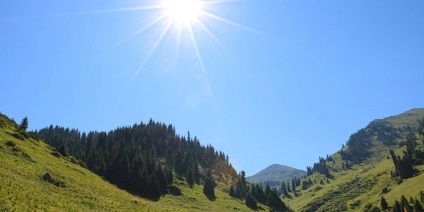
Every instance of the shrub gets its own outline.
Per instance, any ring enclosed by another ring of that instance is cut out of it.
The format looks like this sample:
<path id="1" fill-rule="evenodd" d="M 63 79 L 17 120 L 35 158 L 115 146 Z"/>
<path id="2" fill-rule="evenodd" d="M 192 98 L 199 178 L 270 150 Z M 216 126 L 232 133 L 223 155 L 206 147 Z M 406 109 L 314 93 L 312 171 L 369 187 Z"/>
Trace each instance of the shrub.
<path id="1" fill-rule="evenodd" d="M 52 184 L 58 187 L 66 187 L 64 183 L 59 181 L 54 180 L 50 174 L 50 172 L 49 174 L 48 172 L 44 174 L 42 178 L 43 180 Z"/>
<path id="2" fill-rule="evenodd" d="M 384 194 L 388 192 L 389 191 L 387 187 L 385 187 L 383 188 L 381 193 Z"/>
<path id="3" fill-rule="evenodd" d="M 18 133 L 16 133 L 16 132 L 12 134 L 12 136 L 20 140 L 24 140 L 25 138 L 22 134 Z"/>
<path id="4" fill-rule="evenodd" d="M 6 145 L 11 147 L 15 147 L 17 145 L 12 141 L 8 141 L 7 140 Z"/>
<path id="5" fill-rule="evenodd" d="M 29 132 L 28 134 L 29 138 L 31 138 L 37 141 L 40 141 L 41 139 L 38 135 L 37 133 L 33 132 Z"/>

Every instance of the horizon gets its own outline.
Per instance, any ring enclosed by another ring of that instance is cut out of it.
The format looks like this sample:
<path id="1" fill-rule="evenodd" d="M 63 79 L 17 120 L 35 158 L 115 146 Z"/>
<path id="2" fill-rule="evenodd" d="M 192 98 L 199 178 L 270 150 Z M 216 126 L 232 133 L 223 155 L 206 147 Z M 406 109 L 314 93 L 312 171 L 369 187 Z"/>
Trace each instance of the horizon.
<path id="1" fill-rule="evenodd" d="M 50 2 L 17 0 L 0 2 L 0 24 L 2 31 L 0 58 L 2 81 L 0 85 L 1 112 L 18 122 L 27 116 L 29 120 L 29 129 L 34 130 L 54 125 L 78 129 L 82 131 L 105 131 L 151 119 L 174 126 L 178 135 L 185 136 L 188 131 L 199 139 L 202 145 L 210 144 L 228 155 L 233 166 L 239 172 L 243 169 L 249 177 L 272 164 L 280 164 L 303 170 L 328 154 L 332 154 L 341 148 L 351 135 L 372 121 L 403 113 L 411 109 L 424 107 L 424 99 L 420 98 L 424 85 L 424 27 L 424 2 L 416 0 L 407 2 L 387 1 L 368 1 L 342 2 L 333 0 L 322 2 L 268 0 L 264 1 L 245 0 L 239 1 L 205 1 L 200 5 L 171 8 L 156 0 L 136 1 L 60 1 Z"/>

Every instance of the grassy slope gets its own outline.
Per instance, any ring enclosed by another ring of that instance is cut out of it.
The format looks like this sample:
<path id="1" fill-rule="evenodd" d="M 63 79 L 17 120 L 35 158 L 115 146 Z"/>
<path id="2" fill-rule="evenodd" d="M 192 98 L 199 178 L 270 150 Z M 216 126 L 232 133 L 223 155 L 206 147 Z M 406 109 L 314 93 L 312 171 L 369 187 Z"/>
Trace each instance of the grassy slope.
<path id="1" fill-rule="evenodd" d="M 380 142 L 374 140 L 374 145 L 373 149 L 374 155 L 372 159 L 360 165 L 355 165 L 349 170 L 344 170 L 335 172 L 331 172 L 335 179 L 321 185 L 318 183 L 304 191 L 301 191 L 301 196 L 290 200 L 286 198 L 285 201 L 289 206 L 297 211 L 304 210 L 307 204 L 321 202 L 321 211 L 329 211 L 344 207 L 349 211 L 357 211 L 362 209 L 369 203 L 379 207 L 379 201 L 383 195 L 391 206 L 395 199 L 399 199 L 401 195 L 417 197 L 420 191 L 424 191 L 424 174 L 419 174 L 418 176 L 405 180 L 399 185 L 390 177 L 390 172 L 395 170 L 392 160 L 386 156 L 389 156 L 388 147 L 383 146 Z M 417 120 L 424 117 L 424 109 L 415 109 L 400 115 L 391 117 L 384 119 L 397 128 L 406 126 L 407 124 L 411 126 L 416 126 Z M 342 161 L 340 155 L 336 153 L 332 155 L 335 162 L 327 162 L 328 166 L 341 169 L 342 165 Z M 321 180 L 326 181 L 323 176 L 314 174 L 311 178 L 317 182 Z M 382 195 L 382 189 L 388 186 L 389 192 Z M 418 166 L 416 167 L 420 172 L 424 171 L 424 166 Z M 404 149 L 397 149 L 396 152 L 399 156 Z M 397 141 L 403 140 L 403 138 L 399 138 Z M 300 187 L 296 188 L 299 192 Z M 401 134 L 402 137 L 407 134 Z"/>
<path id="2" fill-rule="evenodd" d="M 20 140 L 10 135 L 16 132 L 17 125 L 6 117 L 0 114 L 0 211 L 25 211 L 36 210 L 59 211 L 195 211 L 206 210 L 223 211 L 234 210 L 249 211 L 243 202 L 229 197 L 227 192 L 222 192 L 229 189 L 224 185 L 219 185 L 215 190 L 217 198 L 215 201 L 209 201 L 202 193 L 203 186 L 196 186 L 192 189 L 186 186 L 180 180 L 176 182 L 182 190 L 183 195 L 175 196 L 167 195 L 158 202 L 154 202 L 137 197 L 117 188 L 93 173 L 71 162 L 69 157 L 56 157 L 51 154 L 52 148 L 43 142 L 30 139 Z M 53 180 L 64 183 L 65 187 L 56 186 L 42 179 L 44 173 L 50 173 Z"/>

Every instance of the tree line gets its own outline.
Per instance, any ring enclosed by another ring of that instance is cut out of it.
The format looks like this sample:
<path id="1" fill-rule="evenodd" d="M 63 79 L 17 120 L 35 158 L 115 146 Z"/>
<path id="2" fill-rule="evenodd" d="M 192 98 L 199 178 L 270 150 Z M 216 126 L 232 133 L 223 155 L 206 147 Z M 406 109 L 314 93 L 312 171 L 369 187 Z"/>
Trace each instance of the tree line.
<path id="1" fill-rule="evenodd" d="M 219 176 L 225 176 L 236 179 L 237 173 L 229 162 L 229 157 L 220 151 L 216 151 L 211 145 L 203 146 L 196 137 L 192 138 L 188 131 L 187 137 L 177 135 L 173 126 L 150 120 L 147 124 L 143 123 L 122 127 L 106 132 L 91 131 L 87 133 L 81 132 L 77 129 L 71 129 L 52 125 L 36 132 L 44 141 L 55 148 L 60 149 L 81 160 L 86 164 L 87 168 L 119 187 L 135 194 L 152 199 L 159 199 L 163 195 L 176 188 L 172 186 L 175 175 L 183 177 L 189 186 L 200 185 L 203 181 L 206 185 L 205 194 L 211 194 L 210 185 L 212 178 L 211 170 Z"/>
<path id="2" fill-rule="evenodd" d="M 251 184 L 246 181 L 245 176 L 245 172 L 241 171 L 238 176 L 237 180 L 230 188 L 229 195 L 232 197 L 244 200 L 246 205 L 250 208 L 254 210 L 258 210 L 258 203 L 266 205 L 273 211 L 290 211 L 283 201 L 280 199 L 279 194 L 276 188 L 271 189 L 268 184 L 264 190 L 260 183 Z"/>

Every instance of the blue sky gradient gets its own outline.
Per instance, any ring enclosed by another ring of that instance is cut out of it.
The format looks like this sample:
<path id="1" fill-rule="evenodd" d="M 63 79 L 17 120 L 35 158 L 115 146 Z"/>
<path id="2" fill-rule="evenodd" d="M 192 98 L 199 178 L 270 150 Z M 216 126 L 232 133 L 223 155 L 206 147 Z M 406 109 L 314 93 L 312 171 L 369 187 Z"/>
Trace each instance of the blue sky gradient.
<path id="1" fill-rule="evenodd" d="M 167 22 L 163 21 L 129 39 L 127 38 L 162 14 L 163 10 L 140 10 L 116 12 L 103 11 L 124 8 L 131 8 L 156 4 L 154 0 L 144 1 L 127 0 L 113 1 L 95 0 L 89 1 L 75 0 L 71 1 L 15 0 L 0 2 L 0 70 L 1 74 L 0 93 L 0 111 L 18 121 L 28 115 L 30 129 L 38 129 L 53 124 L 88 131 L 93 130 L 104 131 L 150 119 L 173 124 L 179 133 L 185 135 L 188 131 L 199 138 L 202 144 L 211 144 L 229 155 L 230 161 L 238 171 L 245 170 L 248 175 L 252 175 L 269 165 L 277 163 L 303 169 L 317 161 L 319 156 L 334 153 L 348 140 L 349 136 L 374 119 L 397 114 L 413 108 L 424 107 L 423 91 L 424 67 L 424 2 L 417 0 L 406 1 L 378 0 L 341 1 L 337 0 L 317 1 L 255 0 L 225 1 L 203 7 L 205 11 L 240 25 L 231 24 L 206 16 L 198 16 L 200 20 L 215 37 L 219 44 L 198 24 L 192 23 L 194 37 L 183 27 L 177 51 L 177 28 L 173 25 L 158 44 L 158 39 Z M 193 41 L 197 41 L 198 55 Z M 199 62 L 199 54 L 204 67 Z"/>

